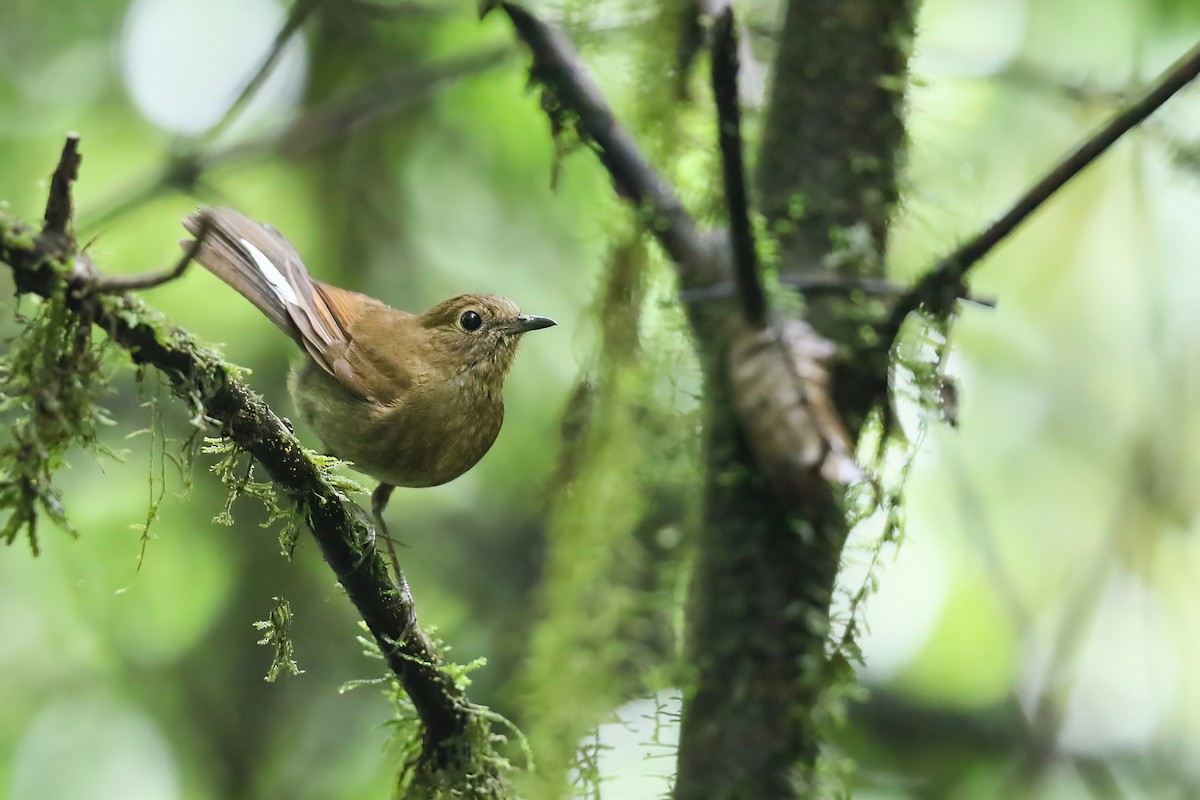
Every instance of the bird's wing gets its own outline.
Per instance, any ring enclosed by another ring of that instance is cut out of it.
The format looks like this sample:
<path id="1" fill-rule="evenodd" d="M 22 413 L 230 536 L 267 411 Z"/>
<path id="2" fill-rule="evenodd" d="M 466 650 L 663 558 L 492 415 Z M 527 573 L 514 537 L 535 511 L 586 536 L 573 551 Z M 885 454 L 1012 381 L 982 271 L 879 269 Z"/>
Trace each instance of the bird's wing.
<path id="1" fill-rule="evenodd" d="M 414 382 L 414 373 L 420 373 L 424 364 L 424 353 L 409 334 L 416 326 L 415 315 L 393 308 L 370 296 L 314 281 L 314 285 L 353 346 L 330 351 L 338 379 L 361 395 L 383 405 L 392 406 Z M 344 374 L 354 375 L 352 387 Z"/>

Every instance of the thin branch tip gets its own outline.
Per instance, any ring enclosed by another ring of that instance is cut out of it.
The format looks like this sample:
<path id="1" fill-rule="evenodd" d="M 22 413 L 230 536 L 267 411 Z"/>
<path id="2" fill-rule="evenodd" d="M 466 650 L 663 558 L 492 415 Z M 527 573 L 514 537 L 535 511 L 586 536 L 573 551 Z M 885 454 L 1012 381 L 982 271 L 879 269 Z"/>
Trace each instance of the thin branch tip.
<path id="1" fill-rule="evenodd" d="M 1200 42 L 1160 74 L 1136 100 L 1111 118 L 1048 171 L 1019 198 L 1003 216 L 942 259 L 919 280 L 896 306 L 881 330 L 883 343 L 888 347 L 894 341 L 908 315 L 923 307 L 937 314 L 948 314 L 958 296 L 965 296 L 965 280 L 967 273 L 1054 195 L 1129 132 L 1139 125 L 1200 74 Z"/>
<path id="2" fill-rule="evenodd" d="M 245 82 L 236 98 L 227 108 L 218 122 L 206 131 L 204 135 L 209 142 L 216 140 L 232 123 L 269 77 L 294 34 L 303 26 L 310 14 L 316 10 L 323 0 L 297 0 L 292 6 L 280 29 L 276 33 L 271 47 L 256 69 Z"/>
<path id="3" fill-rule="evenodd" d="M 134 290 L 154 288 L 165 284 L 181 277 L 200 252 L 215 223 L 214 218 L 207 208 L 200 208 L 194 215 L 198 222 L 193 239 L 180 242 L 185 250 L 176 265 L 169 269 L 139 275 L 123 276 L 109 276 L 95 275 L 89 282 L 89 286 L 93 291 L 112 293 Z"/>
<path id="4" fill-rule="evenodd" d="M 81 160 L 79 149 L 80 135 L 75 132 L 68 132 L 56 167 L 52 175 L 44 217 L 43 232 L 68 237 L 73 215 L 72 186 L 78 176 Z"/>

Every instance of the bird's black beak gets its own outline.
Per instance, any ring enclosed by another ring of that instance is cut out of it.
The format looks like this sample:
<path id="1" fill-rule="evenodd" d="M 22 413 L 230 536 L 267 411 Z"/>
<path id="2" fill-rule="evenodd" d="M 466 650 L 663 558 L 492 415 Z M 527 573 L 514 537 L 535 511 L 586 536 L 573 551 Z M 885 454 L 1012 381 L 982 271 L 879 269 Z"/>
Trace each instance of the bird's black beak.
<path id="1" fill-rule="evenodd" d="M 503 324 L 502 329 L 509 333 L 516 334 L 520 334 L 531 331 L 551 327 L 556 325 L 555 321 L 547 317 L 532 315 L 521 315 L 513 322 Z"/>

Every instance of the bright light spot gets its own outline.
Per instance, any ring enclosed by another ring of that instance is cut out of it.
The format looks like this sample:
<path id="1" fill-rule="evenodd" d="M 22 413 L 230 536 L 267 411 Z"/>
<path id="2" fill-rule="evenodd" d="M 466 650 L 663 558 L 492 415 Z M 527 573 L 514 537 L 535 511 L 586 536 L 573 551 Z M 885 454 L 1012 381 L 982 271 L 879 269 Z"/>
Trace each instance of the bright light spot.
<path id="1" fill-rule="evenodd" d="M 43 710 L 27 729 L 17 745 L 12 764 L 11 783 L 6 796 L 12 800 L 39 800 L 43 798 L 71 798 L 75 800 L 174 800 L 181 797 L 178 772 L 165 737 L 153 721 L 135 709 L 103 698 L 91 697 L 71 697 L 59 701 Z"/>
<path id="2" fill-rule="evenodd" d="M 1112 577 L 1106 584 L 1095 613 L 1083 637 L 1079 652 L 1064 659 L 1053 655 L 1063 634 L 1060 618 L 1031 637 L 1025 652 L 1025 677 L 1018 689 L 1018 697 L 1027 716 L 1033 716 L 1048 677 L 1060 686 L 1071 687 L 1059 741 L 1060 748 L 1075 754 L 1099 756 L 1144 748 L 1174 705 L 1178 672 L 1178 657 L 1170 643 L 1170 633 L 1158 596 L 1133 575 L 1126 573 Z M 1049 701 L 1062 702 L 1061 696 Z"/>
<path id="3" fill-rule="evenodd" d="M 630 701 L 616 711 L 617 721 L 599 726 L 598 731 L 599 746 L 597 768 L 602 780 L 602 796 L 630 800 L 655 800 L 667 796 L 671 778 L 675 771 L 681 708 L 681 699 L 677 691 L 664 691 L 656 697 Z M 589 737 L 580 744 L 585 748 L 595 744 L 595 739 Z"/>
<path id="4" fill-rule="evenodd" d="M 920 45 L 914 57 L 912 67 L 914 74 L 989 75 L 1001 71 L 1016 57 L 1023 43 L 1027 27 L 1028 8 L 1025 0 L 927 0 L 922 5 L 919 19 Z"/>
<path id="5" fill-rule="evenodd" d="M 873 572 L 880 586 L 865 602 L 866 629 L 857 637 L 866 662 L 859 676 L 866 683 L 883 683 L 911 661 L 926 644 L 940 618 L 948 590 L 945 559 L 935 542 L 926 536 L 911 534 L 906 536 L 898 552 L 888 544 Z M 857 592 L 867 577 L 871 552 L 879 532 L 876 525 L 864 524 L 856 527 L 849 540 L 843 567 L 838 578 L 840 589 L 834 610 L 835 619 L 844 619 L 848 610 L 844 594 Z"/>
<path id="6" fill-rule="evenodd" d="M 133 0 L 127 12 L 121 42 L 122 71 L 128 92 L 141 113 L 153 123 L 175 134 L 200 135 L 219 121 L 266 56 L 285 19 L 285 10 L 274 0 Z M 301 36 L 293 36 L 271 73 L 241 113 L 237 125 L 242 128 L 278 115 L 295 104 L 303 87 L 306 70 L 306 50 Z"/>

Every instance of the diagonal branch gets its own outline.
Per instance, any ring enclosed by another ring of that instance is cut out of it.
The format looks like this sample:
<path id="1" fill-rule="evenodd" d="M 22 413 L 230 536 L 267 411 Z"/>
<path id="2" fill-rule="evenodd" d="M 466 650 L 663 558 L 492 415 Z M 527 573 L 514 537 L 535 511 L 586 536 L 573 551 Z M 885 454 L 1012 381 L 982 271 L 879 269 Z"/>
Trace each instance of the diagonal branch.
<path id="1" fill-rule="evenodd" d="M 441 667 L 440 655 L 418 624 L 411 594 L 396 589 L 380 556 L 367 544 L 372 534 L 368 515 L 338 491 L 277 415 L 217 356 L 204 349 L 186 331 L 154 320 L 151 311 L 132 296 L 93 290 L 91 275 L 69 268 L 76 256 L 72 245 L 67 253 L 54 237 L 36 237 L 25 225 L 0 216 L 0 258 L 12 268 L 17 291 L 49 297 L 61 293 L 65 283 L 70 304 L 128 352 L 135 363 L 153 366 L 163 373 L 177 397 L 202 407 L 205 415 L 221 424 L 221 433 L 260 462 L 280 488 L 297 504 L 324 556 L 379 645 L 387 661 L 411 699 L 424 726 L 424 765 L 452 777 L 464 762 L 487 755 L 471 751 L 483 739 L 463 736 L 469 725 L 479 724 L 463 692 Z M 47 232 L 59 233 L 70 228 L 71 186 L 79 165 L 78 136 L 69 137 L 53 179 L 47 213 Z"/>
<path id="2" fill-rule="evenodd" d="M 925 274 L 895 307 L 881 333 L 884 346 L 890 346 L 908 314 L 923 307 L 933 314 L 944 315 L 950 312 L 956 299 L 963 294 L 962 283 L 967 273 L 993 249 L 1057 192 L 1127 133 L 1142 122 L 1200 74 L 1200 44 L 1197 44 L 1156 79 L 1141 97 L 1115 116 L 1030 187 L 1003 216 L 952 253 L 940 260 L 935 267 Z"/>
<path id="3" fill-rule="evenodd" d="M 163 163 L 136 179 L 97 209 L 85 209 L 82 215 L 84 227 L 91 229 L 103 228 L 133 209 L 173 189 L 190 194 L 203 185 L 203 179 L 215 171 L 248 163 L 269 153 L 281 152 L 289 157 L 299 157 L 319 148 L 359 133 L 427 100 L 456 80 L 494 68 L 512 54 L 510 48 L 496 48 L 468 54 L 439 63 L 416 68 L 406 66 L 381 76 L 378 82 L 346 98 L 306 110 L 285 125 L 256 138 L 223 146 L 211 144 L 199 150 L 186 148 L 168 153 Z"/>
<path id="4" fill-rule="evenodd" d="M 619 193 L 647 216 L 646 225 L 677 265 L 686 272 L 687 265 L 702 262 L 707 247 L 695 221 L 684 207 L 672 188 L 647 161 L 632 138 L 619 124 L 594 82 L 583 67 L 573 46 L 564 34 L 517 4 L 502 1 L 496 4 L 508 15 L 516 31 L 534 56 L 530 76 L 544 87 L 557 107 L 552 113 L 559 122 L 571 121 L 581 138 L 596 145 L 598 157 L 610 174 Z"/>
<path id="5" fill-rule="evenodd" d="M 88 285 L 92 291 L 115 293 L 157 287 L 181 277 L 196 257 L 212 229 L 213 217 L 207 213 L 201 213 L 199 227 L 194 238 L 188 243 L 182 255 L 173 268 L 137 275 L 93 275 Z"/>
<path id="6" fill-rule="evenodd" d="M 291 38 L 324 0 L 296 0 L 272 43 L 271 47 L 256 70 L 246 82 L 237 96 L 229 106 L 218 122 L 205 133 L 205 138 L 211 141 L 219 137 L 229 126 L 270 75 Z"/>
<path id="7" fill-rule="evenodd" d="M 767 302 L 760 280 L 754 235 L 751 224 L 743 156 L 738 85 L 738 36 L 732 7 L 726 7 L 716 20 L 712 53 L 712 83 L 718 116 L 718 133 L 723 165 L 725 191 L 733 256 L 735 282 L 746 322 L 755 328 L 763 328 L 767 317 Z"/>

